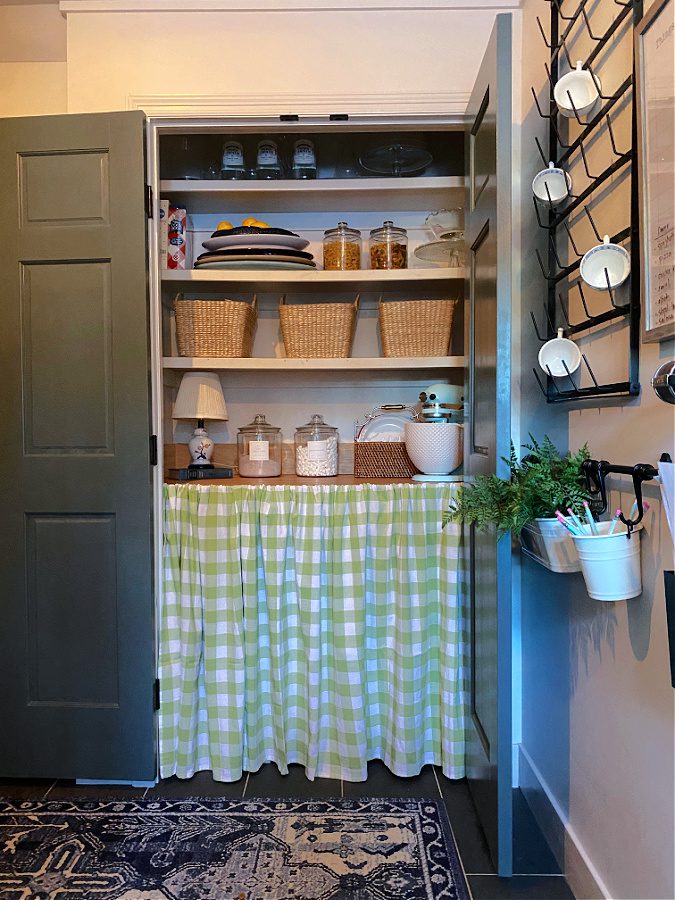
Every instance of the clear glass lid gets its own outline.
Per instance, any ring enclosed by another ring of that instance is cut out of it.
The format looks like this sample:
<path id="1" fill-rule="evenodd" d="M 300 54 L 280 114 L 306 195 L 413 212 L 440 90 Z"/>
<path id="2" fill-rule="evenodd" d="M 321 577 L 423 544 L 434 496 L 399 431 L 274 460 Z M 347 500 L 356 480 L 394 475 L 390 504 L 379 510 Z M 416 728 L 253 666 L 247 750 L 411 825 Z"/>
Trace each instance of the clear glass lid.
<path id="1" fill-rule="evenodd" d="M 296 434 L 313 435 L 319 435 L 337 432 L 337 427 L 328 424 L 324 422 L 323 416 L 314 413 L 309 422 L 302 426 L 299 426 L 296 430 Z"/>
<path id="2" fill-rule="evenodd" d="M 349 227 L 346 222 L 339 222 L 335 228 L 327 229 L 324 233 L 324 237 L 337 238 L 343 236 L 353 239 L 357 239 L 361 237 L 361 232 L 357 229 Z"/>
<path id="3" fill-rule="evenodd" d="M 398 237 L 402 237 L 407 235 L 406 229 L 394 225 L 391 220 L 388 220 L 383 223 L 383 226 L 370 230 L 370 236 L 377 239 L 386 238 L 389 236 Z"/>
<path id="4" fill-rule="evenodd" d="M 239 433 L 277 433 L 281 431 L 280 427 L 274 426 L 266 422 L 266 417 L 262 414 L 257 414 L 252 422 L 239 428 Z"/>

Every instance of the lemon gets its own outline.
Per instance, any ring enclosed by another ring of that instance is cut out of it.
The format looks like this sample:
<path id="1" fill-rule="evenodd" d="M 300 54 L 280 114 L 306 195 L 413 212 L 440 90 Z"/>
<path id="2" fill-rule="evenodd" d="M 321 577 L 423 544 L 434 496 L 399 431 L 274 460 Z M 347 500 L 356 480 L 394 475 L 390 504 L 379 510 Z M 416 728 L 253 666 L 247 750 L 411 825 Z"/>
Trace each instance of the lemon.
<path id="1" fill-rule="evenodd" d="M 242 226 L 253 226 L 257 224 L 257 220 L 253 217 L 249 217 L 242 221 Z"/>
<path id="2" fill-rule="evenodd" d="M 270 228 L 269 224 L 261 221 L 256 220 L 256 221 L 252 223 L 255 226 L 261 228 Z"/>
<path id="3" fill-rule="evenodd" d="M 229 230 L 234 227 L 230 221 L 223 220 L 218 223 L 216 230 Z"/>

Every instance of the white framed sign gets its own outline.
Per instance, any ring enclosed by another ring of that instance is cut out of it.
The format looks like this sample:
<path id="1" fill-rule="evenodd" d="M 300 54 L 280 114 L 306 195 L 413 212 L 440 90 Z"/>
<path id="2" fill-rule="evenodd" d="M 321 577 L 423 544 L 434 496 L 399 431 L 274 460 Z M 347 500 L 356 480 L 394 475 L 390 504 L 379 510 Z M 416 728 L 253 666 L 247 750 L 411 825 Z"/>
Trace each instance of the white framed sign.
<path id="1" fill-rule="evenodd" d="M 675 336 L 675 0 L 655 0 L 654 5 L 636 28 L 635 45 L 638 109 L 639 190 L 641 215 L 643 340 L 647 342 L 662 341 Z"/>

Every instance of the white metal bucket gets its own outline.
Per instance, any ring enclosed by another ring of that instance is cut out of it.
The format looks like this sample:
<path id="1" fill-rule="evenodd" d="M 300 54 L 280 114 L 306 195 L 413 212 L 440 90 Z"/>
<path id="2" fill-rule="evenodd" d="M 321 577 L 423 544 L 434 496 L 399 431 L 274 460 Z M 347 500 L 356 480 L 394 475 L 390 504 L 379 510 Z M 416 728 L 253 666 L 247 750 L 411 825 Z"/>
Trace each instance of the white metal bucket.
<path id="1" fill-rule="evenodd" d="M 573 573 L 581 571 L 578 555 L 570 533 L 557 519 L 547 518 L 537 518 L 534 522 L 528 523 L 521 533 L 521 545 L 525 553 L 539 562 L 549 570 L 558 573 Z"/>
<path id="2" fill-rule="evenodd" d="M 588 594 L 591 598 L 603 601 L 615 601 L 634 598 L 642 594 L 641 573 L 640 540 L 641 526 L 637 526 L 628 540 L 626 526 L 619 524 L 611 536 L 606 533 L 611 526 L 610 522 L 595 523 L 600 534 L 594 535 L 573 536 L 573 540 L 577 550 Z"/>

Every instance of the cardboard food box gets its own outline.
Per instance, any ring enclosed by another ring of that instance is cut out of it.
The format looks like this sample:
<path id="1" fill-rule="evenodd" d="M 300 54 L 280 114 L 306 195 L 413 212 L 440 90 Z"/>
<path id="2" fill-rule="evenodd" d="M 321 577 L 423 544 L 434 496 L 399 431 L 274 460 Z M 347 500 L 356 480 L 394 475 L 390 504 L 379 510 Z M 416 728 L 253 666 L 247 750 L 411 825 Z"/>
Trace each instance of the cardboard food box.
<path id="1" fill-rule="evenodd" d="M 189 254 L 188 241 L 188 231 L 187 210 L 171 206 L 168 213 L 167 230 L 167 269 L 186 269 Z"/>
<path id="2" fill-rule="evenodd" d="M 168 226 L 170 203 L 168 200 L 159 199 L 159 256 L 161 268 L 166 269 L 168 266 Z"/>

